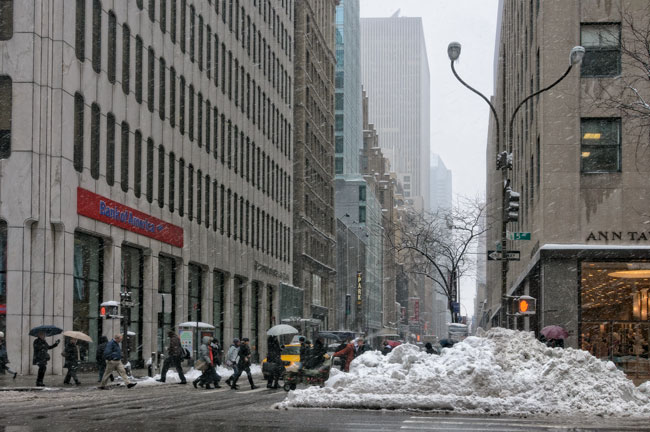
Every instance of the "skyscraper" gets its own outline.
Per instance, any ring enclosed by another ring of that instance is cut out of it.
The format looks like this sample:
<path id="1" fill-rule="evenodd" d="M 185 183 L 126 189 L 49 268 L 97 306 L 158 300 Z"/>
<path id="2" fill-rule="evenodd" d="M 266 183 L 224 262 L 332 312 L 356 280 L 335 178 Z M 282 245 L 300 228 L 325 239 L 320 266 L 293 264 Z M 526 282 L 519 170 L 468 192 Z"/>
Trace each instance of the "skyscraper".
<path id="1" fill-rule="evenodd" d="M 361 18 L 361 68 L 362 82 L 372 103 L 370 107 L 370 122 L 376 126 L 383 152 L 392 161 L 391 165 L 397 174 L 404 187 L 404 197 L 408 200 L 428 208 L 429 196 L 428 192 L 430 137 L 429 114 L 429 68 L 421 18 L 399 17 L 397 13 L 389 18 Z"/>
<path id="2" fill-rule="evenodd" d="M 433 212 L 446 209 L 451 209 L 452 205 L 452 172 L 445 165 L 441 158 L 438 154 L 433 154 L 430 167 L 430 186 L 429 190 L 430 194 L 430 210 Z"/>

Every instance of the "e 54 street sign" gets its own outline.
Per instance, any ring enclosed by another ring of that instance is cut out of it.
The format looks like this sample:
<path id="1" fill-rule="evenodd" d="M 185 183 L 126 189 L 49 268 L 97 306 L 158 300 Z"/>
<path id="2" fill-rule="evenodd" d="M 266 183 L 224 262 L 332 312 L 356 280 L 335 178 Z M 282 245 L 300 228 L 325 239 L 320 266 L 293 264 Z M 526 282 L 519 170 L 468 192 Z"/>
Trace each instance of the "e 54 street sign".
<path id="1" fill-rule="evenodd" d="M 507 238 L 510 240 L 531 240 L 531 233 L 529 232 L 507 232 Z"/>

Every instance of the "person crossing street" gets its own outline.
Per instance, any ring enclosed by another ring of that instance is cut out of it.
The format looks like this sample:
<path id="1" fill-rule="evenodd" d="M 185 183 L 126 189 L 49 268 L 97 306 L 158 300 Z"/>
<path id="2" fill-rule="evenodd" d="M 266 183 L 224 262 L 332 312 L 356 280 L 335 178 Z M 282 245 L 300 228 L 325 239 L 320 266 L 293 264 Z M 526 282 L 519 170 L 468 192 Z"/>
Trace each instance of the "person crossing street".
<path id="1" fill-rule="evenodd" d="M 251 361 L 251 352 L 248 338 L 243 338 L 239 350 L 239 359 L 237 365 L 237 371 L 233 376 L 231 382 L 231 389 L 235 390 L 238 389 L 237 381 L 243 372 L 246 372 L 251 389 L 256 389 L 257 387 L 254 383 L 250 369 Z"/>
<path id="2" fill-rule="evenodd" d="M 106 368 L 99 389 L 107 389 L 106 385 L 112 373 L 115 371 L 120 375 L 129 389 L 134 387 L 137 383 L 131 382 L 126 373 L 124 366 L 121 361 L 122 355 L 120 344 L 123 338 L 121 334 L 116 334 L 113 339 L 113 340 L 108 343 L 104 351 L 104 357 L 106 361 Z"/>
<path id="3" fill-rule="evenodd" d="M 157 381 L 165 383 L 167 372 L 172 365 L 175 367 L 180 379 L 179 384 L 186 384 L 187 382 L 183 372 L 182 365 L 181 365 L 183 357 L 183 348 L 181 344 L 180 339 L 174 331 L 168 331 L 169 341 L 168 356 L 164 361 L 160 377 Z"/>

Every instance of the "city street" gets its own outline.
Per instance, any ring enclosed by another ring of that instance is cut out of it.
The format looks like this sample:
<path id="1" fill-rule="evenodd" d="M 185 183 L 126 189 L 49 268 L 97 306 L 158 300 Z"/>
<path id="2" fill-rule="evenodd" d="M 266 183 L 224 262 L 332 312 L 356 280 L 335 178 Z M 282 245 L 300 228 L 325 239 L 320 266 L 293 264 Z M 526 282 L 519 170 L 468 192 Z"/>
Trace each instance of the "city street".
<path id="1" fill-rule="evenodd" d="M 267 390 L 260 377 L 256 377 L 256 383 L 261 387 L 252 391 L 243 382 L 238 392 L 225 387 L 217 390 L 195 390 L 191 384 L 140 385 L 130 390 L 119 386 L 104 392 L 90 385 L 66 387 L 60 385 L 61 376 L 47 376 L 46 381 L 51 387 L 41 391 L 0 391 L 0 426 L 4 426 L 3 432 L 44 431 L 52 432 L 69 431 L 181 431 L 185 432 L 205 430 L 207 426 L 214 430 L 307 431 L 388 431 L 394 430 L 471 431 L 591 430 L 631 431 L 650 430 L 647 422 L 641 420 L 564 417 L 531 417 L 523 418 L 499 416 L 469 416 L 450 413 L 434 413 L 376 410 L 276 409 L 273 405 L 285 398 L 284 390 Z M 8 380 L 4 377 L 1 389 L 7 389 Z"/>

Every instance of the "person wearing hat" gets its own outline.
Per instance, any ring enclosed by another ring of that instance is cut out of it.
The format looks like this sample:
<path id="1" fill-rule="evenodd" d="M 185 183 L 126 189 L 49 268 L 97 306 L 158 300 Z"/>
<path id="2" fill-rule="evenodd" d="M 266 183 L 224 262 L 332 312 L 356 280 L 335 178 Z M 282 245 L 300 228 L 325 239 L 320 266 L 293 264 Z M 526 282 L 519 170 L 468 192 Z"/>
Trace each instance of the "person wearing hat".
<path id="1" fill-rule="evenodd" d="M 237 371 L 233 376 L 231 382 L 231 389 L 235 390 L 238 389 L 237 381 L 243 372 L 247 373 L 248 380 L 252 390 L 258 387 L 254 385 L 250 369 L 251 361 L 251 351 L 249 345 L 249 338 L 243 338 L 239 350 L 239 357 L 237 365 Z"/>
<path id="2" fill-rule="evenodd" d="M 160 377 L 157 381 L 165 383 L 166 379 L 166 374 L 171 365 L 175 366 L 177 372 L 179 376 L 180 380 L 179 384 L 187 384 L 186 379 L 183 372 L 182 365 L 184 351 L 179 338 L 175 332 L 170 330 L 168 334 L 169 339 L 168 356 L 164 361 Z"/>
<path id="3" fill-rule="evenodd" d="M 228 350 L 226 357 L 226 366 L 233 368 L 233 374 L 224 382 L 231 387 L 232 377 L 236 375 L 238 370 L 237 367 L 239 353 L 240 347 L 240 341 L 238 338 L 234 338 L 232 343 Z"/>
<path id="4" fill-rule="evenodd" d="M 10 368 L 7 364 L 9 363 L 8 355 L 6 347 L 6 343 L 4 337 L 4 333 L 0 331 L 0 373 L 3 374 L 7 371 L 11 374 L 13 374 L 13 379 L 16 379 L 17 373 Z"/>

